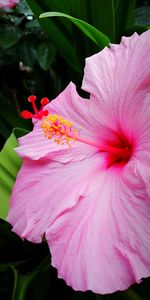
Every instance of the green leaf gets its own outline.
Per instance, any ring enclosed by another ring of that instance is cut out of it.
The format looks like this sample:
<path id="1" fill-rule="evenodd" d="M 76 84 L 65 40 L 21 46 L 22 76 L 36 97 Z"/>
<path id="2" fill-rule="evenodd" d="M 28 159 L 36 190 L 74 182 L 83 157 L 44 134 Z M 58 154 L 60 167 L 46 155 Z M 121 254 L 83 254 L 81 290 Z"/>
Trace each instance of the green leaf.
<path id="1" fill-rule="evenodd" d="M 38 21 L 35 19 L 32 20 L 26 23 L 25 28 L 29 30 L 31 31 L 29 32 L 34 32 L 35 34 L 35 31 L 40 29 L 40 25 Z"/>
<path id="2" fill-rule="evenodd" d="M 67 1 L 69 0 L 63 0 L 59 1 L 53 0 L 37 0 L 38 4 L 45 10 L 42 12 L 49 11 L 57 11 L 63 13 L 71 14 L 71 9 L 72 9 L 71 5 L 71 1 L 73 0 Z M 58 28 L 60 28 L 63 34 L 65 27 L 66 34 L 71 33 L 72 31 L 71 24 L 65 20 L 61 19 L 59 23 Z M 59 26 L 60 24 L 61 26 L 61 27 Z"/>
<path id="3" fill-rule="evenodd" d="M 51 43 L 49 42 L 43 41 L 45 42 L 41 42 L 38 47 L 37 52 L 37 59 L 40 66 L 43 70 L 48 70 L 50 66 L 53 62 L 55 57 L 55 50 Z"/>
<path id="4" fill-rule="evenodd" d="M 20 261 L 15 261 L 11 262 L 11 264 L 13 267 L 17 267 L 23 264 L 24 264 L 30 260 L 28 259 Z M 10 262 L 6 263 L 0 264 L 0 272 L 6 271 L 10 266 Z"/>
<path id="5" fill-rule="evenodd" d="M 97 294 L 95 294 L 95 300 L 102 300 L 103 299 L 103 295 Z M 106 299 L 108 300 L 110 298 Z M 109 297 L 109 296 L 108 295 L 108 297 Z"/>
<path id="6" fill-rule="evenodd" d="M 24 300 L 26 295 L 26 276 L 21 275 L 19 271 L 18 271 L 12 266 L 11 265 L 12 272 L 13 270 L 14 278 L 14 285 L 13 289 L 12 300 Z"/>
<path id="7" fill-rule="evenodd" d="M 129 288 L 129 289 L 121 293 L 126 297 L 123 299 L 134 300 L 141 300 L 144 298 L 141 298 L 136 292 L 135 293 L 133 289 Z"/>
<path id="8" fill-rule="evenodd" d="M 71 1 L 65 0 L 58 1 L 54 0 L 43 0 L 41 1 L 45 4 L 45 8 L 48 7 L 50 7 L 52 11 L 53 10 L 55 9 L 53 8 L 57 9 L 57 11 L 70 13 L 71 9 Z"/>
<path id="9" fill-rule="evenodd" d="M 111 42 L 114 42 L 115 30 L 115 21 L 114 10 L 113 1 L 111 0 L 104 1 L 102 0 L 94 0 L 96 1 L 91 0 L 91 4 L 90 6 L 91 10 L 90 12 L 92 16 L 93 24 L 94 26 L 105 34 L 110 38 Z"/>
<path id="10" fill-rule="evenodd" d="M 50 39 L 51 42 L 53 42 L 60 54 L 73 68 L 75 70 L 79 73 L 81 73 L 81 69 L 75 48 L 73 46 L 71 41 L 67 35 L 66 37 L 66 32 L 64 33 L 61 27 L 61 30 L 53 21 L 49 19 L 45 20 L 43 19 L 39 19 L 39 15 L 43 13 L 45 10 L 46 3 L 39 1 L 38 2 L 34 0 L 26 0 L 27 3 L 30 7 L 41 26 L 47 34 Z"/>
<path id="11" fill-rule="evenodd" d="M 8 25 L 10 26 L 6 25 L 8 26 L 1 26 L 0 31 L 0 47 L 2 47 L 4 49 L 8 48 L 15 44 L 21 37 L 23 33 L 19 28 L 15 27 Z"/>
<path id="12" fill-rule="evenodd" d="M 50 259 L 50 255 L 48 254 L 49 255 L 45 257 L 42 261 L 34 270 L 34 272 L 45 271 L 49 269 L 50 267 L 51 262 Z"/>
<path id="13" fill-rule="evenodd" d="M 42 263 L 41 263 L 37 269 L 30 273 L 26 275 L 22 275 L 19 271 L 14 268 L 14 266 L 11 266 L 12 269 L 14 274 L 14 286 L 13 291 L 12 300 L 25 300 L 28 298 L 28 294 L 29 288 L 33 287 L 32 288 L 35 296 L 34 299 L 39 299 L 43 300 L 44 299 L 50 283 L 49 280 L 48 272 L 46 271 L 50 266 L 50 255 L 48 261 L 47 256 Z"/>
<path id="14" fill-rule="evenodd" d="M 17 46 L 17 50 L 20 61 L 22 61 L 25 65 L 31 67 L 31 69 L 34 65 L 36 60 L 36 49 L 37 45 L 36 40 L 33 34 L 29 34 L 31 35 L 27 35 L 23 37 L 22 37 Z"/>
<path id="15" fill-rule="evenodd" d="M 15 10 L 15 14 L 16 12 L 19 16 L 21 14 L 25 16 L 29 16 L 33 15 L 31 10 L 30 10 L 28 5 L 27 5 L 25 1 L 19 1 L 19 2 L 16 7 Z"/>
<path id="16" fill-rule="evenodd" d="M 6 49 L 0 49 L 0 65 L 3 65 L 4 66 L 13 64 L 18 63 L 18 58 L 16 54 L 16 48 L 15 46 L 17 45 L 15 45 L 11 47 Z"/>
<path id="17" fill-rule="evenodd" d="M 18 146 L 18 143 L 17 138 L 29 132 L 23 129 L 15 128 L 12 133 L 6 142 L 1 152 L 0 153 L 0 218 L 1 218 L 6 221 L 6 217 L 8 213 L 9 205 L 9 200 L 12 189 L 13 186 L 18 172 L 21 166 L 21 160 L 19 156 L 15 153 L 14 148 Z"/>
<path id="18" fill-rule="evenodd" d="M 128 0 L 124 1 L 120 0 L 116 0 L 114 1 L 115 11 L 115 41 L 116 43 L 120 42 L 122 36 L 125 31 L 126 28 L 134 25 L 134 9 L 136 0 Z"/>
<path id="19" fill-rule="evenodd" d="M 63 13 L 57 12 L 47 12 L 40 15 L 40 18 L 55 17 L 63 17 L 68 19 L 73 23 L 87 36 L 95 43 L 99 46 L 103 48 L 103 47 L 108 46 L 109 42 L 110 42 L 109 38 L 93 26 L 84 21 L 81 20 L 73 17 L 69 15 Z"/>
<path id="20" fill-rule="evenodd" d="M 110 38 L 111 42 L 113 42 L 114 38 L 115 23 L 114 20 L 114 8 L 113 1 L 111 0 L 104 1 L 102 0 L 88 0 L 88 4 L 86 0 L 71 0 L 72 16 L 83 20 L 89 23 L 93 26 L 95 27 L 106 35 Z M 57 9 L 52 9 L 55 10 Z"/>

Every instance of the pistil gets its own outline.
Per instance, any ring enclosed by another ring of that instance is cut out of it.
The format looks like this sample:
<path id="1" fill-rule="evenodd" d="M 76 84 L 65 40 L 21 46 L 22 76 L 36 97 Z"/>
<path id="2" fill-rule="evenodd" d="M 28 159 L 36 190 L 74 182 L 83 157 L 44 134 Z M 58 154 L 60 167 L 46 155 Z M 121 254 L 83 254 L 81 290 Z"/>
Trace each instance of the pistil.
<path id="1" fill-rule="evenodd" d="M 131 148 L 127 141 L 127 139 L 123 136 L 119 139 L 116 134 L 116 141 L 114 141 L 114 145 L 109 145 L 108 141 L 106 144 L 100 145 L 100 144 L 88 139 L 86 139 L 82 136 L 81 135 L 80 131 L 73 127 L 73 122 L 70 122 L 61 116 L 49 114 L 47 117 L 42 120 L 42 128 L 44 132 L 44 134 L 48 139 L 52 139 L 53 138 L 56 143 L 61 145 L 66 144 L 71 148 L 73 143 L 77 141 L 91 146 L 96 147 L 99 152 L 103 152 L 108 154 L 108 166 L 110 166 L 115 163 L 120 162 L 127 162 L 129 159 L 131 155 Z"/>

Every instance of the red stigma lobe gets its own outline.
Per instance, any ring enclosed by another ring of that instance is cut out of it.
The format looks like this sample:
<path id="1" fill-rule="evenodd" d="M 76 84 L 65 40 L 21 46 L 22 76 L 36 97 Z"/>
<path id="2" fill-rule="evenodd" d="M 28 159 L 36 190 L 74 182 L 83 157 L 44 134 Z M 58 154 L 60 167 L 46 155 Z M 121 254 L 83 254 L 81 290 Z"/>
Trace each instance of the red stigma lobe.
<path id="1" fill-rule="evenodd" d="M 49 103 L 49 99 L 45 97 L 41 99 L 41 106 L 40 111 L 37 107 L 35 102 L 37 98 L 36 97 L 35 95 L 30 95 L 28 98 L 28 102 L 30 102 L 32 106 L 33 110 L 33 113 L 28 111 L 29 110 L 25 110 L 21 112 L 21 114 L 22 118 L 26 119 L 30 119 L 34 118 L 40 120 L 44 117 L 48 115 L 49 111 L 44 109 L 45 105 L 47 105 Z"/>

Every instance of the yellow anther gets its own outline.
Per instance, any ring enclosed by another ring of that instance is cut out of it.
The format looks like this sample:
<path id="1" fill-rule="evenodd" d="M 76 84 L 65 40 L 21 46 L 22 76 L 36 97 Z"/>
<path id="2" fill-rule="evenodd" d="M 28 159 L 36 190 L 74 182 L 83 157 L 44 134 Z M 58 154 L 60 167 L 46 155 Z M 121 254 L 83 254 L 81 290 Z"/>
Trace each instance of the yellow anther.
<path id="1" fill-rule="evenodd" d="M 78 134 L 78 130 L 74 128 L 73 127 L 73 122 L 71 122 L 65 119 L 61 116 L 57 116 L 56 114 L 52 115 L 53 114 L 49 114 L 48 116 L 44 118 L 41 125 L 45 136 L 49 139 L 55 138 L 54 139 L 54 141 L 58 144 L 62 145 L 66 143 L 70 148 L 72 144 L 72 142 L 76 142 L 76 138 Z"/>
<path id="2" fill-rule="evenodd" d="M 58 126 L 57 126 L 53 124 L 51 128 L 51 129 L 55 129 L 58 130 Z"/>

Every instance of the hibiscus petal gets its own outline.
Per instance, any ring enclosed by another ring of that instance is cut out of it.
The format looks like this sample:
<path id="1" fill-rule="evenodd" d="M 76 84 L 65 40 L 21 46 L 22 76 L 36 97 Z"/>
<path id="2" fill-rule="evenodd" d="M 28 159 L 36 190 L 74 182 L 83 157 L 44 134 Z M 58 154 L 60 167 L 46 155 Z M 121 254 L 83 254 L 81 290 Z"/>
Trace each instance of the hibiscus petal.
<path id="1" fill-rule="evenodd" d="M 71 148 L 68 147 L 68 145 L 58 145 L 53 139 L 51 140 L 46 138 L 41 127 L 41 121 L 37 121 L 35 125 L 33 131 L 27 135 L 20 138 L 19 141 L 20 146 L 15 151 L 22 157 L 30 158 L 36 160 L 49 155 L 49 158 L 56 161 L 67 162 L 71 160 L 80 160 L 90 156 L 98 150 L 93 147 L 89 146 L 79 142 L 75 142 Z M 81 98 L 76 91 L 75 85 L 71 82 L 66 89 L 54 100 L 49 103 L 45 108 L 48 109 L 50 114 L 56 114 L 74 123 L 73 127 L 80 131 L 83 136 L 93 141 L 97 141 L 99 135 L 96 129 L 97 123 L 92 121 L 91 116 L 89 110 L 89 101 Z"/>
<path id="2" fill-rule="evenodd" d="M 106 48 L 102 51 L 86 59 L 85 72 L 83 80 L 83 89 L 87 91 L 91 94 L 91 111 L 96 119 L 100 122 L 115 130 L 119 127 L 126 127 L 130 128 L 139 105 L 150 90 L 150 67 L 149 69 L 150 61 L 150 29 L 140 36 L 136 33 L 130 37 L 123 37 L 120 45 L 110 45 L 110 48 Z"/>
<path id="3" fill-rule="evenodd" d="M 81 291 L 91 290 L 97 293 L 103 294 L 126 289 L 135 282 L 139 283 L 143 277 L 148 277 L 150 273 L 150 257 L 149 253 L 150 243 L 150 233 L 149 229 L 150 217 L 150 199 L 146 192 L 142 180 L 134 171 L 134 165 L 129 163 L 126 170 L 118 176 L 118 171 L 115 172 L 110 170 L 102 173 L 99 181 L 99 185 L 97 189 L 91 193 L 81 198 L 78 204 L 61 214 L 54 222 L 46 232 L 46 238 L 48 242 L 52 256 L 52 265 L 57 268 L 59 277 L 63 279 L 76 290 L 83 290 Z"/>
<path id="4" fill-rule="evenodd" d="M 141 180 L 142 180 L 145 187 L 146 191 L 150 198 L 150 178 L 149 165 L 147 162 L 148 154 L 146 152 L 145 157 L 146 156 L 145 160 L 140 160 L 136 159 L 135 162 L 135 172 L 139 177 L 140 175 Z M 150 153 L 149 155 L 149 162 L 150 164 Z M 146 155 L 147 154 L 147 157 Z"/>
<path id="5" fill-rule="evenodd" d="M 144 101 L 139 104 L 139 108 L 137 110 L 136 114 L 133 115 L 132 126 L 132 130 L 134 133 L 135 138 L 136 136 L 136 143 L 135 147 L 134 156 L 135 157 L 143 163 L 147 165 L 148 169 L 149 168 L 150 162 L 150 92 L 144 99 Z"/>
<path id="6" fill-rule="evenodd" d="M 13 231 L 22 237 L 34 242 L 41 242 L 42 239 L 46 230 L 57 217 L 67 210 L 70 210 L 79 200 L 79 198 L 94 190 L 96 185 L 98 185 L 99 177 L 95 178 L 93 174 L 98 171 L 101 165 L 101 159 L 98 155 L 89 160 L 85 160 L 81 162 L 76 162 L 64 165 L 44 159 L 36 161 L 29 160 L 25 160 L 21 169 L 19 172 L 12 194 L 10 204 L 10 210 L 8 216 L 8 220 L 13 226 Z"/>

